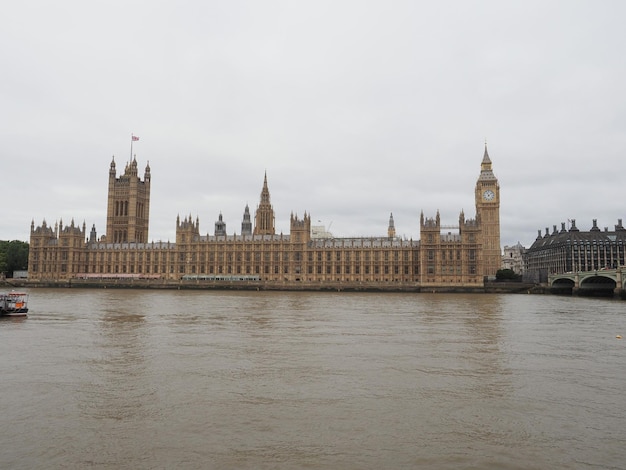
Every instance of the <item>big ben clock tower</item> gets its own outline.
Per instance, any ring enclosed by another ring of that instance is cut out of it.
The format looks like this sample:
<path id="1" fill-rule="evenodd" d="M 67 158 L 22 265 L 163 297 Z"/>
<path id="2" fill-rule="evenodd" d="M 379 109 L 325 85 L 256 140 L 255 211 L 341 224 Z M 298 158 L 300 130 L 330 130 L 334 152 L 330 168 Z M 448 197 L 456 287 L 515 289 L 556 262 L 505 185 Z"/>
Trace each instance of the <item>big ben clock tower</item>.
<path id="1" fill-rule="evenodd" d="M 497 271 L 501 268 L 500 221 L 499 218 L 500 196 L 499 185 L 498 181 L 492 170 L 492 163 L 489 157 L 486 144 L 483 159 L 481 165 L 481 172 L 476 184 L 475 197 L 477 218 L 481 226 L 483 276 L 495 276 Z"/>

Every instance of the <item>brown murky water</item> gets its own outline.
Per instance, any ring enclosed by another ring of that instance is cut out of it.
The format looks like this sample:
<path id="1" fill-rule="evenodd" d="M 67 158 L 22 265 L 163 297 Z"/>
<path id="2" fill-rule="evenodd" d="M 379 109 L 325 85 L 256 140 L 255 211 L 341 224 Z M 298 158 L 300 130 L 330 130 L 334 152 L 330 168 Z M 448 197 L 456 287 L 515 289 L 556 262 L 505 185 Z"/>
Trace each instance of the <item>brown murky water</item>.
<path id="1" fill-rule="evenodd" d="M 464 295 L 149 291 L 133 290 L 37 290 L 31 290 L 30 315 L 25 321 L 0 320 L 0 469 L 88 468 L 171 469 L 291 469 L 472 468 L 479 469 L 626 468 L 626 341 L 615 338 L 626 333 L 626 302 L 527 295 Z"/>

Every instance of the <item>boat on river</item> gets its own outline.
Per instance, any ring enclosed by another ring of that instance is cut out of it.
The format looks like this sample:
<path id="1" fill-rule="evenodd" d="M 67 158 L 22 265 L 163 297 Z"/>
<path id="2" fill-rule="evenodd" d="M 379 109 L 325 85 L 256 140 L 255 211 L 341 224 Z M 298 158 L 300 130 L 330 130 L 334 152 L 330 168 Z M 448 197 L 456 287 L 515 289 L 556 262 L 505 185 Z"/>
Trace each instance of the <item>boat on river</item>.
<path id="1" fill-rule="evenodd" d="M 20 292 L 10 292 L 8 293 L 0 293 L 0 317 L 26 317 L 28 310 L 28 294 Z"/>

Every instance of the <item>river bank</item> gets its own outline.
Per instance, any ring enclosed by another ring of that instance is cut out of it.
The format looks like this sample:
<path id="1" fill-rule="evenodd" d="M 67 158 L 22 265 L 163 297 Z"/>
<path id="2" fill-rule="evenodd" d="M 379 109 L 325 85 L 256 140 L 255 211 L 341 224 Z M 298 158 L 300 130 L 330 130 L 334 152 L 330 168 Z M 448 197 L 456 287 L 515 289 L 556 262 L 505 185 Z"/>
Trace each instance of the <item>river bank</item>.
<path id="1" fill-rule="evenodd" d="M 144 279 L 77 279 L 58 281 L 30 281 L 23 279 L 5 280 L 4 285 L 14 288 L 95 288 L 152 289 L 227 290 L 307 291 L 381 292 L 477 293 L 546 293 L 546 288 L 531 283 L 509 282 L 488 282 L 483 286 L 427 286 L 399 284 L 391 282 L 387 283 L 365 283 L 333 282 L 312 284 L 299 282 L 251 281 L 219 281 Z"/>
<path id="2" fill-rule="evenodd" d="M 612 297 L 626 301 L 626 291 L 622 290 L 618 292 L 581 290 L 574 292 L 560 288 L 552 288 L 546 285 L 533 283 L 488 281 L 482 286 L 427 286 L 400 284 L 391 282 L 385 283 L 376 283 L 322 282 L 314 284 L 297 282 L 257 281 L 223 281 L 189 280 L 139 279 L 77 279 L 58 281 L 30 281 L 23 279 L 8 279 L 0 281 L 0 287 L 7 289 L 26 288 L 48 288 L 123 289 L 180 290 L 221 290 L 244 291 L 329 292 L 378 292 L 435 293 L 506 294 L 571 295 L 585 297 Z"/>

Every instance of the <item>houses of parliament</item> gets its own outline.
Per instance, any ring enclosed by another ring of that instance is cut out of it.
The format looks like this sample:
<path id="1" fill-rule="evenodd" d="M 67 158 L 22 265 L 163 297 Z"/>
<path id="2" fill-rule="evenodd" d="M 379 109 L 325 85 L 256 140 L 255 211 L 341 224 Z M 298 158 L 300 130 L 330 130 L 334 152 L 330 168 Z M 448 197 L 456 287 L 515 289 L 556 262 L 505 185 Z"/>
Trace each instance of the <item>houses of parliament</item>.
<path id="1" fill-rule="evenodd" d="M 388 235 L 376 237 L 338 238 L 311 228 L 311 214 L 291 214 L 289 234 L 276 234 L 274 213 L 266 173 L 253 219 L 248 205 L 244 209 L 240 234 L 228 235 L 220 213 L 213 235 L 201 233 L 199 219 L 176 217 L 176 242 L 148 241 L 150 205 L 151 170 L 148 164 L 141 179 L 135 157 L 126 164 L 123 173 L 118 176 L 114 157 L 109 167 L 106 233 L 99 238 L 94 224 L 88 233 L 86 224 L 76 225 L 73 220 L 66 226 L 61 220 L 52 227 L 44 221 L 37 227 L 31 221 L 28 273 L 29 282 L 45 284 L 116 283 L 123 285 L 139 284 L 156 286 L 223 287 L 267 289 L 339 289 L 438 290 L 482 287 L 486 277 L 494 276 L 501 265 L 499 206 L 500 189 L 486 146 L 475 188 L 475 218 L 468 218 L 460 211 L 457 225 L 442 225 L 439 210 L 433 218 L 420 215 L 420 240 L 409 240 L 396 236 L 393 215 L 389 216 Z"/>

